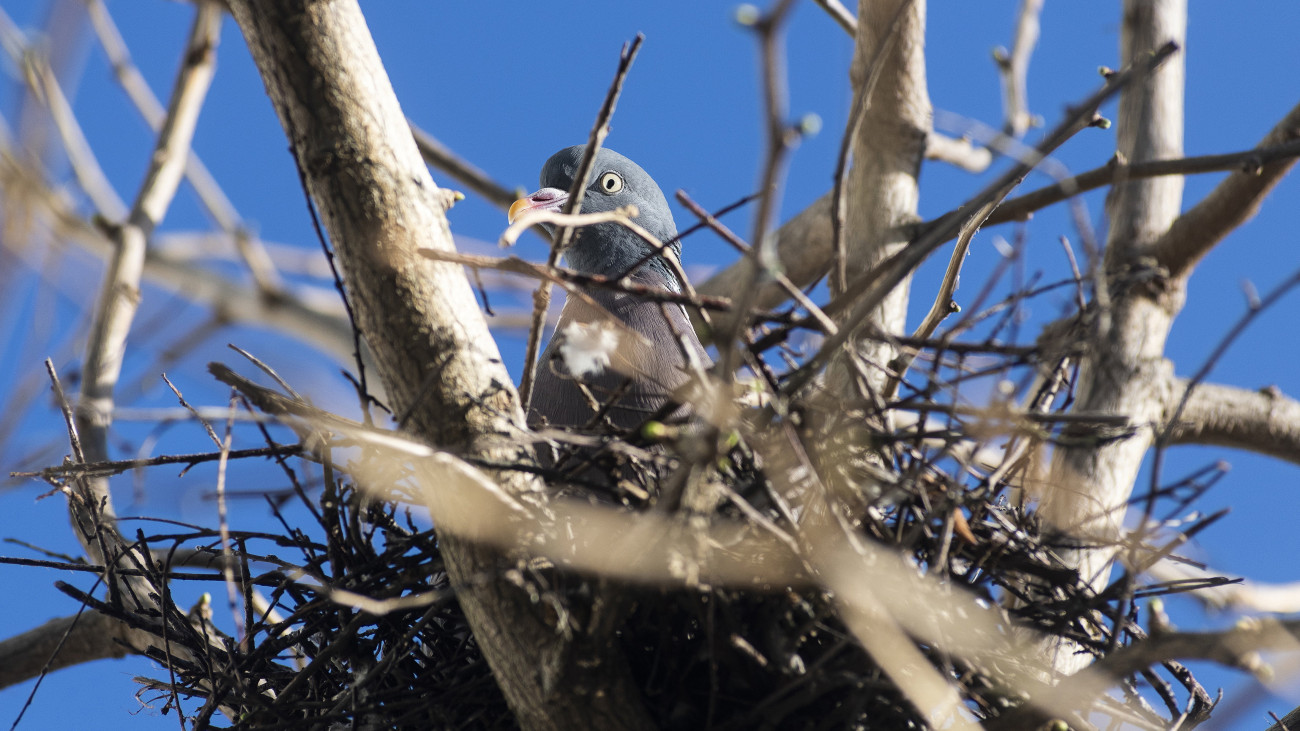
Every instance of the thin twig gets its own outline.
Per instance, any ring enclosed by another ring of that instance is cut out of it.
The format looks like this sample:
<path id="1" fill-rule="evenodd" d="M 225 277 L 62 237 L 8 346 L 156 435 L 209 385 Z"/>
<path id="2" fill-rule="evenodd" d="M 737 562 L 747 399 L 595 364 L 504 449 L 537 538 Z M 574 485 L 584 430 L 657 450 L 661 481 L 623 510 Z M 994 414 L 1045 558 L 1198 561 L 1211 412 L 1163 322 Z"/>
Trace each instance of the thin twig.
<path id="1" fill-rule="evenodd" d="M 751 247 L 715 217 L 700 206 L 683 191 L 678 190 L 675 197 L 707 226 L 744 255 L 749 255 Z M 830 334 L 837 331 L 834 322 L 821 311 L 819 307 L 781 272 L 777 270 L 774 279 L 784 290 L 818 322 L 824 332 Z"/>
<path id="2" fill-rule="evenodd" d="M 596 118 L 562 213 L 567 214 L 578 213 L 585 193 L 586 183 L 594 165 L 595 156 L 608 133 L 610 120 L 615 110 L 623 84 L 644 38 L 639 32 L 631 43 L 623 46 L 614 79 Z M 543 328 L 551 297 L 550 281 L 546 281 L 539 286 L 534 295 L 534 305 L 532 321 L 527 338 L 524 369 L 519 388 L 520 401 L 526 414 L 530 410 L 533 386 L 536 375 L 537 360 Z M 563 226 L 557 230 L 547 261 L 547 268 L 555 266 L 561 253 L 571 240 L 574 228 Z"/>
<path id="3" fill-rule="evenodd" d="M 504 258 L 465 254 L 428 249 L 422 249 L 419 254 L 432 260 L 464 265 L 474 270 L 485 269 L 506 272 L 540 280 L 547 280 L 565 287 L 572 294 L 581 293 L 581 287 L 601 288 L 632 294 L 648 301 L 675 303 L 702 310 L 729 311 L 733 308 L 730 299 L 692 294 L 642 284 L 624 279 L 615 279 L 597 275 L 589 275 L 558 266 L 548 270 L 544 265 L 532 263 L 514 256 Z"/>

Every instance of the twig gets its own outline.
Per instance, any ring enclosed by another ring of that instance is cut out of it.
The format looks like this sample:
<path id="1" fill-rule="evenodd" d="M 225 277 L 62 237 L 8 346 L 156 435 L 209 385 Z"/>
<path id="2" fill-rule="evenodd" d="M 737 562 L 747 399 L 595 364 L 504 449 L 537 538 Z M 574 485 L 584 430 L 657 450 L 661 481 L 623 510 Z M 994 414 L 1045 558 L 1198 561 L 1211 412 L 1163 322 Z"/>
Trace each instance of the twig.
<path id="1" fill-rule="evenodd" d="M 675 197 L 707 226 L 744 255 L 749 255 L 751 247 L 711 214 L 700 206 L 683 191 L 678 190 Z M 838 331 L 833 321 L 822 312 L 819 307 L 796 286 L 779 269 L 774 276 L 775 281 L 818 322 L 824 332 L 829 334 Z"/>
<path id="2" fill-rule="evenodd" d="M 1181 416 L 1198 384 L 1204 381 L 1231 345 L 1255 318 L 1300 284 L 1300 271 L 1299 269 L 1261 299 L 1249 301 L 1247 311 L 1238 319 L 1220 341 L 1203 364 L 1186 384 L 1176 405 L 1154 441 L 1155 447 L 1150 481 L 1151 489 L 1145 508 L 1148 520 L 1154 507 L 1154 496 L 1159 482 L 1164 459 L 1165 449 L 1176 429 Z"/>
<path id="3" fill-rule="evenodd" d="M 78 467 L 85 464 L 86 460 L 73 411 L 59 380 L 56 367 L 48 357 L 45 361 L 46 369 L 50 377 L 55 396 L 64 418 L 72 452 Z"/>
<path id="4" fill-rule="evenodd" d="M 501 258 L 424 249 L 419 254 L 433 260 L 461 264 L 475 270 L 487 269 L 511 273 L 539 280 L 548 280 L 555 284 L 562 284 L 570 294 L 581 294 L 581 288 L 566 285 L 601 288 L 632 294 L 650 301 L 675 303 L 702 310 L 729 311 L 733 308 L 731 302 L 724 298 L 684 293 L 642 284 L 624 279 L 615 279 L 597 275 L 588 275 L 558 266 L 549 270 L 543 265 L 535 264 L 513 256 Z"/>
<path id="5" fill-rule="evenodd" d="M 145 467 L 175 464 L 190 466 L 220 460 L 220 452 L 174 455 L 163 455 L 149 458 L 99 462 L 86 462 L 49 467 L 39 471 L 15 471 L 9 473 L 11 477 L 28 477 L 48 480 L 72 477 L 105 477 Z M 229 460 L 256 457 L 302 456 L 302 448 L 298 444 L 229 451 Z"/>
<path id="6" fill-rule="evenodd" d="M 1300 156 L 1300 139 L 1273 146 L 1256 148 L 1232 153 L 1189 157 L 1167 160 L 1155 160 L 1123 166 L 1122 177 L 1129 180 L 1174 175 L 1179 176 L 1227 171 L 1250 171 L 1275 162 Z M 988 218 L 986 225 L 1025 220 L 1034 212 L 1082 193 L 1112 184 L 1121 173 L 1114 159 L 1107 164 L 1003 202 Z M 960 210 L 953 210 L 919 226 L 919 232 L 925 233 L 952 217 L 961 215 Z"/>
<path id="7" fill-rule="evenodd" d="M 164 373 L 161 377 L 173 393 L 183 408 L 187 410 L 203 427 L 208 436 L 220 450 L 222 445 L 221 440 L 206 419 L 192 406 L 187 402 L 179 390 Z"/>
<path id="8" fill-rule="evenodd" d="M 243 620 L 242 614 L 238 609 L 241 592 L 236 584 L 236 578 L 234 572 L 237 562 L 234 551 L 228 519 L 228 512 L 226 500 L 226 477 L 231 449 L 234 416 L 238 402 L 237 392 L 232 387 L 229 402 L 229 415 L 226 421 L 224 437 L 219 443 L 219 457 L 217 467 L 217 481 L 216 486 L 218 525 L 222 558 L 221 571 L 227 591 L 228 602 L 238 639 L 243 642 L 249 629 Z"/>
<path id="9" fill-rule="evenodd" d="M 852 37 L 856 37 L 857 27 L 857 20 L 852 13 L 837 0 L 815 0 L 817 5 L 827 12 L 836 22 L 843 29 Z"/>
<path id="10" fill-rule="evenodd" d="M 623 46 L 614 79 L 608 91 L 589 136 L 583 158 L 577 170 L 562 213 L 567 214 L 578 213 L 585 193 L 587 179 L 591 173 L 596 154 L 609 130 L 609 122 L 614 112 L 625 79 L 644 39 L 639 32 L 631 43 Z M 537 360 L 544 322 L 551 298 L 550 282 L 546 281 L 539 286 L 534 295 L 534 310 L 527 340 L 523 375 L 520 380 L 519 395 L 525 414 L 530 410 L 532 390 L 536 375 Z M 555 239 L 548 255 L 547 267 L 554 267 L 561 253 L 571 240 L 573 227 L 563 226 L 556 231 Z"/>

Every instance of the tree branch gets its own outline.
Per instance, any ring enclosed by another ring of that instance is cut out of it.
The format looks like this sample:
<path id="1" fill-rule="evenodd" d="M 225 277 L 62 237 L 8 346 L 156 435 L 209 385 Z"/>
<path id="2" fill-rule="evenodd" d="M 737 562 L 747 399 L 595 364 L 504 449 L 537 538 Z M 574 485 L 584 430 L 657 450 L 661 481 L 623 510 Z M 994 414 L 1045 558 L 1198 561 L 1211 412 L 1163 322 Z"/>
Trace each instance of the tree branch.
<path id="1" fill-rule="evenodd" d="M 1231 174 L 1194 207 L 1177 218 L 1163 235 L 1151 247 L 1154 255 L 1173 277 L 1185 277 L 1200 259 L 1230 232 L 1255 215 L 1263 199 L 1291 168 L 1295 163 L 1295 157 L 1290 157 L 1266 163 Z M 1300 140 L 1300 105 L 1296 105 L 1261 141 L 1258 148 L 1268 148 Z"/>
<path id="2" fill-rule="evenodd" d="M 94 611 L 83 611 L 77 614 L 53 619 L 42 625 L 0 642 L 0 688 L 5 688 L 44 674 L 75 665 L 107 658 L 121 658 L 133 652 L 141 653 L 157 639 L 143 631 L 133 630 L 118 620 Z"/>
<path id="3" fill-rule="evenodd" d="M 1172 428 L 1170 439 L 1172 444 L 1207 444 L 1245 450 L 1300 464 L 1300 402 L 1283 394 L 1275 387 L 1252 390 L 1222 384 L 1202 383 L 1196 385 L 1190 394 L 1179 421 Z M 1174 393 L 1181 393 L 1188 383 L 1180 378 L 1174 385 Z"/>

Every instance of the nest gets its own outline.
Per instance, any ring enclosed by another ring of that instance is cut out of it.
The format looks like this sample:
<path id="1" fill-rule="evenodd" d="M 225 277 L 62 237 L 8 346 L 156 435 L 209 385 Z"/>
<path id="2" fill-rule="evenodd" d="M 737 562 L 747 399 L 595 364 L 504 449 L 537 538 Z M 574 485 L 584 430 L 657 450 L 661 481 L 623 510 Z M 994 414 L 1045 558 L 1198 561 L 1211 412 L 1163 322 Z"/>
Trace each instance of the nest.
<path id="1" fill-rule="evenodd" d="M 348 475 L 326 458 L 325 487 L 315 495 L 297 486 L 279 500 L 301 502 L 314 522 L 286 526 L 282 535 L 232 532 L 227 553 L 214 531 L 136 536 L 152 552 L 187 545 L 223 567 L 243 596 L 244 625 L 234 638 L 215 631 L 207 606 L 146 616 L 64 587 L 82 601 L 162 639 L 171 652 L 152 651 L 170 674 L 142 682 L 166 707 L 186 708 L 201 728 L 230 715 L 238 728 L 511 729 L 516 723 L 475 641 L 444 569 L 436 531 L 414 520 L 400 503 L 360 493 Z M 838 523 L 860 540 L 902 556 L 913 571 L 970 596 L 994 613 L 1009 649 L 1026 626 L 1101 658 L 1142 637 L 1135 600 L 1197 586 L 1142 586 L 1127 572 L 1104 591 L 1094 592 L 1059 557 L 1074 547 L 1041 530 L 1009 494 L 1032 461 L 1026 457 L 995 474 L 973 467 L 972 450 L 994 443 L 1008 455 L 1015 444 L 1065 440 L 1114 438 L 1102 424 L 999 424 L 996 410 L 968 413 L 936 397 L 973 378 L 1007 375 L 1035 363 L 1033 350 L 928 344 L 932 366 L 924 384 L 903 384 L 886 413 L 855 403 L 834 411 L 786 413 L 751 432 L 751 440 L 717 440 L 717 433 L 692 433 L 690 440 L 730 446 L 705 455 L 710 465 L 702 482 L 715 490 L 712 515 L 788 526 L 794 467 L 771 457 L 760 435 L 801 432 L 825 444 L 819 477 L 838 494 Z M 809 581 L 750 589 L 685 581 L 673 586 L 628 583 L 577 573 L 523 556 L 502 571 L 539 605 L 578 611 L 596 595 L 617 597 L 619 618 L 612 634 L 658 727 L 674 729 L 930 729 L 927 721 L 847 626 L 833 593 Z M 682 445 L 648 445 L 633 436 L 574 448 L 542 471 L 558 484 L 618 511 L 700 510 L 681 495 Z M 1179 716 L 1189 725 L 1207 717 L 1213 702 L 1184 666 L 1174 662 L 1156 662 L 1125 674 L 1112 693 L 1095 699 L 1090 709 L 1141 727 L 1161 728 Z M 968 713 L 993 728 L 1026 728 L 1051 718 L 1028 704 L 997 666 L 1024 662 L 1014 653 L 974 661 L 937 643 L 918 642 L 921 655 L 956 689 Z M 1204 482 L 1192 478 L 1154 496 L 1177 512 L 1202 493 Z M 156 595 L 167 598 L 170 582 L 185 577 L 161 560 L 144 572 Z M 869 427 L 904 412 L 923 414 L 910 429 Z M 573 485 L 594 470 L 621 476 L 616 485 Z M 388 487 L 401 499 L 403 476 Z"/>

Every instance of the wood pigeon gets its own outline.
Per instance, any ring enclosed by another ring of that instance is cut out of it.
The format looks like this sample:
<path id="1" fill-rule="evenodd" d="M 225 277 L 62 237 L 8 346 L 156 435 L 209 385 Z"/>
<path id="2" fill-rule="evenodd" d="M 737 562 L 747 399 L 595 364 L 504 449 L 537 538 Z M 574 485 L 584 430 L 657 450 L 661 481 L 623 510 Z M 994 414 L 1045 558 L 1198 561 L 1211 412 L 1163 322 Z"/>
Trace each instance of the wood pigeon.
<path id="1" fill-rule="evenodd" d="M 619 429 L 633 429 L 668 403 L 674 391 L 689 379 L 685 349 L 706 368 L 710 362 L 682 304 L 662 303 L 608 288 L 589 286 L 582 290 L 640 338 L 610 324 L 605 315 L 577 297 L 567 296 L 556 330 L 539 361 L 528 421 L 534 426 L 585 427 L 597 414 L 576 383 L 583 383 L 601 406 L 614 400 L 606 416 Z M 680 257 L 676 227 L 666 200 L 658 185 L 640 166 L 613 150 L 599 149 L 580 208 L 582 213 L 603 212 L 633 204 L 639 213 L 633 221 L 666 245 L 664 253 L 650 258 L 630 275 L 630 282 L 680 293 L 684 285 L 664 257 Z M 619 278 L 656 250 L 648 242 L 617 223 L 607 222 L 575 229 L 571 244 L 562 253 L 568 267 L 582 274 Z M 586 148 L 581 145 L 563 149 L 547 160 L 540 174 L 541 189 L 511 205 L 510 220 L 529 210 L 561 211 Z M 683 417 L 688 409 L 682 406 L 672 416 Z M 556 227 L 546 225 L 553 235 Z"/>

